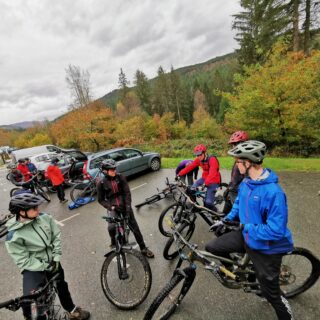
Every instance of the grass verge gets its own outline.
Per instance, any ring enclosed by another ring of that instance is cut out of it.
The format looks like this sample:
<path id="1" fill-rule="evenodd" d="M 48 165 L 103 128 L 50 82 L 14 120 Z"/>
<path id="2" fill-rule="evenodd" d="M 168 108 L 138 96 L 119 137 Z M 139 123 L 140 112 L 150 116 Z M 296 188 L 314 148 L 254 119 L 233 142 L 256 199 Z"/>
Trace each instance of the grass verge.
<path id="1" fill-rule="evenodd" d="M 264 166 L 270 168 L 275 171 L 286 171 L 309 172 L 320 172 L 320 158 L 273 158 L 271 157 L 266 159 L 264 162 Z M 175 168 L 178 164 L 184 158 L 162 158 L 162 168 Z M 218 157 L 219 162 L 222 169 L 231 169 L 234 162 L 233 158 L 229 157 Z"/>

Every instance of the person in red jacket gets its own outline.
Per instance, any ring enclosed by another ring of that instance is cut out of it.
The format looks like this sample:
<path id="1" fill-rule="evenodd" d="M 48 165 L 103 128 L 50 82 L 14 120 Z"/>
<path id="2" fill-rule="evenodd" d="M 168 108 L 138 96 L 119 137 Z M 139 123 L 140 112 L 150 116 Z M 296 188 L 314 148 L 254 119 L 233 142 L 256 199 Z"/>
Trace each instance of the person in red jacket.
<path id="1" fill-rule="evenodd" d="M 202 177 L 195 182 L 192 186 L 192 188 L 196 188 L 203 185 L 207 186 L 207 190 L 204 202 L 205 207 L 210 208 L 208 209 L 216 210 L 213 204 L 215 199 L 215 193 L 217 189 L 221 182 L 221 178 L 219 170 L 219 163 L 216 157 L 212 155 L 208 156 L 206 147 L 201 144 L 194 147 L 194 154 L 196 155 L 196 159 L 193 162 L 178 173 L 180 177 L 185 175 L 196 168 L 200 166 L 202 169 Z"/>
<path id="2" fill-rule="evenodd" d="M 50 180 L 51 180 L 52 184 L 55 188 L 57 190 L 57 194 L 60 201 L 60 203 L 64 203 L 68 201 L 65 197 L 64 187 L 63 184 L 65 180 L 63 175 L 60 169 L 57 165 L 59 161 L 59 159 L 54 157 L 51 161 L 51 165 L 48 166 L 47 171 L 47 175 Z"/>
<path id="3" fill-rule="evenodd" d="M 25 160 L 26 159 L 19 159 L 18 162 L 17 170 L 19 170 L 22 174 L 24 178 L 24 181 L 27 182 L 31 179 L 32 175 L 32 173 L 30 172 Z"/>

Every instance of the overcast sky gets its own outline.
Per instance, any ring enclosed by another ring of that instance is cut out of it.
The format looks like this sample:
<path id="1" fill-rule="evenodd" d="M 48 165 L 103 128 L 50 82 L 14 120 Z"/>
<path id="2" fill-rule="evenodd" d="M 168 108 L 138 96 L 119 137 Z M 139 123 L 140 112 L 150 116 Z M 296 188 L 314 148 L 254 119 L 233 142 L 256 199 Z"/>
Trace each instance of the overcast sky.
<path id="1" fill-rule="evenodd" d="M 65 69 L 71 64 L 89 72 L 93 97 L 98 98 L 118 87 L 118 75 L 121 67 L 132 84 L 135 70 L 140 69 L 150 78 L 154 77 L 160 64 L 166 70 L 170 70 L 171 64 L 175 68 L 202 62 L 233 51 L 238 46 L 233 38 L 234 33 L 231 29 L 232 19 L 231 15 L 238 12 L 240 8 L 238 0 L 83 0 L 1 0 L 0 23 L 0 125 L 26 121 L 52 119 L 66 112 L 71 102 L 71 94 L 65 80 Z"/>

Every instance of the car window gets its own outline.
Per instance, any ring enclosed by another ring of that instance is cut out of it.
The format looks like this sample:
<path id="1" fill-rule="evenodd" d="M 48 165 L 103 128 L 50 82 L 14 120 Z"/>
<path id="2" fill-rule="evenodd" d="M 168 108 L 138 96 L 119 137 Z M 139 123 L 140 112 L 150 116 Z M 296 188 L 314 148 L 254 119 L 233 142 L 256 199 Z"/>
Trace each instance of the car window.
<path id="1" fill-rule="evenodd" d="M 77 159 L 78 160 L 86 160 L 87 158 L 87 156 L 81 152 L 76 150 L 70 150 L 69 152 L 69 150 L 66 152 L 64 152 L 73 158 Z"/>
<path id="2" fill-rule="evenodd" d="M 91 160 L 90 162 L 89 169 L 99 168 L 102 161 L 106 159 L 110 159 L 109 154 L 108 154 L 101 156 Z"/>
<path id="3" fill-rule="evenodd" d="M 123 152 L 119 151 L 115 151 L 117 152 L 110 153 L 109 156 L 109 157 L 117 162 L 118 161 L 120 161 L 126 159 L 126 157 Z"/>
<path id="4" fill-rule="evenodd" d="M 123 150 L 124 155 L 125 153 L 126 158 L 132 158 L 136 157 L 141 156 L 141 153 L 136 150 L 130 149 L 125 149 L 127 150 Z"/>
<path id="5" fill-rule="evenodd" d="M 51 152 L 55 152 L 59 153 L 62 151 L 58 148 L 53 146 L 47 146 L 48 151 Z"/>

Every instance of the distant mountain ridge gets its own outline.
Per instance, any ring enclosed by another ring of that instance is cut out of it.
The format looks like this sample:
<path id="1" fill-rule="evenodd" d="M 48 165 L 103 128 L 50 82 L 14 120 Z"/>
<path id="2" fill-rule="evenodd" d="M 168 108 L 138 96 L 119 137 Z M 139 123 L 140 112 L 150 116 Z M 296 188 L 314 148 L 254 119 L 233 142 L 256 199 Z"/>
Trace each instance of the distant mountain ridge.
<path id="1" fill-rule="evenodd" d="M 237 55 L 235 51 L 221 56 L 216 57 L 204 62 L 192 65 L 179 68 L 174 70 L 182 77 L 187 77 L 193 74 L 198 73 L 205 72 L 209 72 L 216 69 L 219 65 L 228 63 L 235 60 Z M 98 99 L 103 101 L 106 105 L 114 107 L 117 101 L 118 101 L 118 97 L 119 89 L 115 89 Z M 156 77 L 148 80 L 152 83 L 158 77 Z M 130 87 L 133 88 L 135 87 Z"/>
<path id="2" fill-rule="evenodd" d="M 216 69 L 219 65 L 224 64 L 230 63 L 230 61 L 234 61 L 236 58 L 236 53 L 234 52 L 220 56 L 216 57 L 204 62 L 175 69 L 175 70 L 182 78 L 186 78 L 194 74 L 198 73 L 202 73 L 209 72 Z M 5 125 L 0 125 L 0 129 L 11 130 L 22 130 L 36 126 L 45 123 L 42 121 L 26 121 Z M 118 101 L 118 97 L 119 89 L 116 89 L 97 99 L 102 101 L 106 105 L 114 108 Z M 63 117 L 65 115 L 62 115 L 49 122 L 54 122 Z M 156 77 L 148 80 L 151 84 L 158 78 Z"/>
<path id="3" fill-rule="evenodd" d="M 10 130 L 15 130 L 31 128 L 32 127 L 43 124 L 43 121 L 25 121 L 21 122 L 15 123 L 8 125 L 1 125 L 0 127 L 1 129 Z"/>

